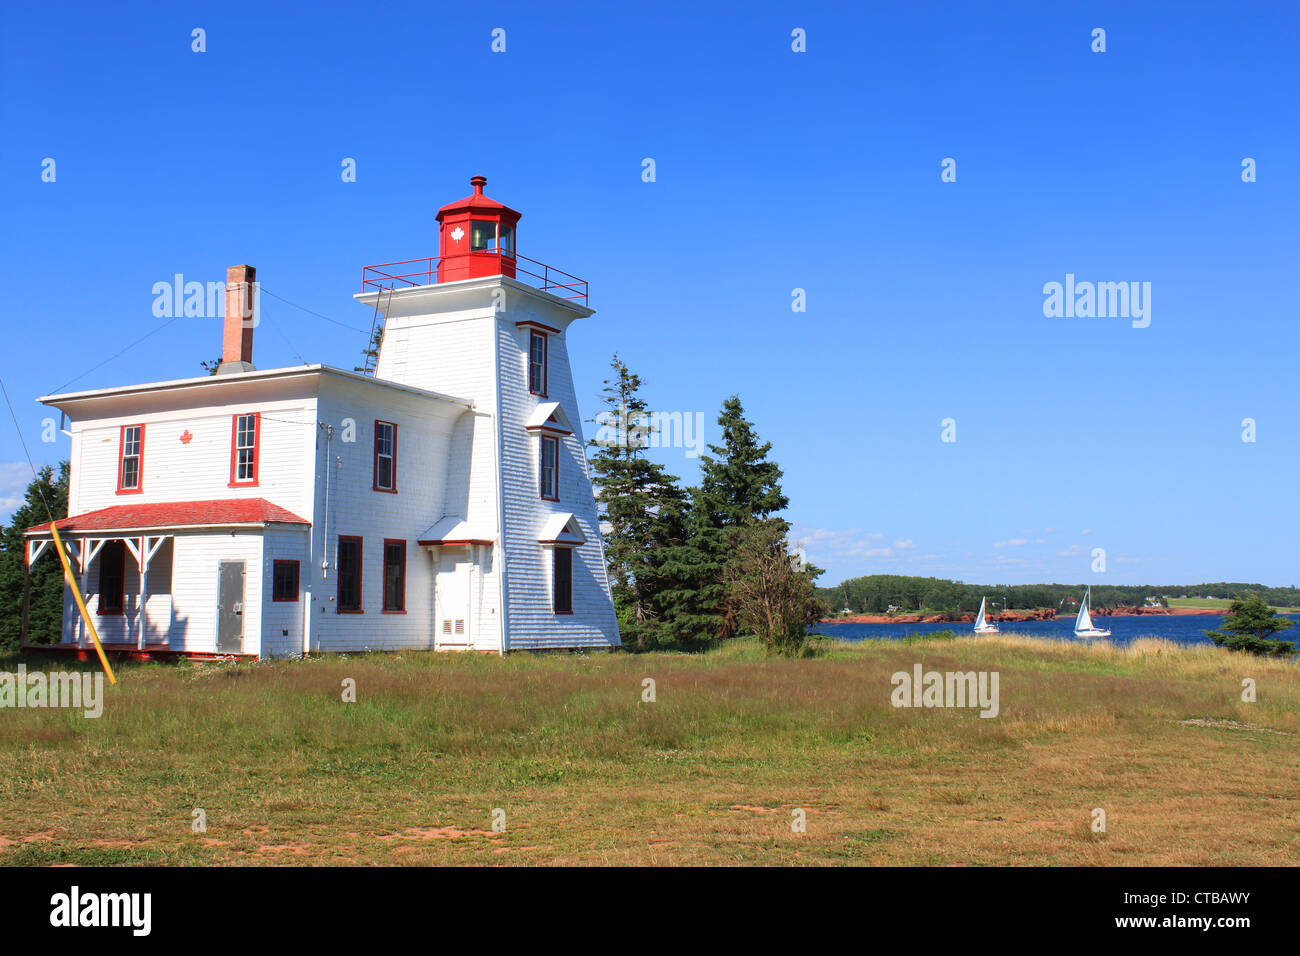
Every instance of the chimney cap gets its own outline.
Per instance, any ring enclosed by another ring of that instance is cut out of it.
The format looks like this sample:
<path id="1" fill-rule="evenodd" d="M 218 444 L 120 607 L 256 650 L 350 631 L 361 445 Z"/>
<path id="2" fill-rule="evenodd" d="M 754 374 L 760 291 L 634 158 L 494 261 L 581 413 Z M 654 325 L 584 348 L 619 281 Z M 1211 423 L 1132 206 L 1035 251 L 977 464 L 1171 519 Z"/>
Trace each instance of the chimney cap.
<path id="1" fill-rule="evenodd" d="M 483 195 L 483 189 L 487 183 L 487 179 L 482 175 L 476 175 L 471 178 L 471 185 L 473 186 L 475 195 Z"/>

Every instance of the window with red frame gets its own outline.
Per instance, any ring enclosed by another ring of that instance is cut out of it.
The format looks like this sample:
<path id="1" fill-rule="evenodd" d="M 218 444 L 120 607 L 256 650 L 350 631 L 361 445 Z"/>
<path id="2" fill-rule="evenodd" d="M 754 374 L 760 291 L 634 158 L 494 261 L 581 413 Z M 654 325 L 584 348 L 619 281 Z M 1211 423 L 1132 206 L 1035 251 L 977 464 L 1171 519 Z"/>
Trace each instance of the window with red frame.
<path id="1" fill-rule="evenodd" d="M 337 613 L 362 613 L 362 541 L 361 537 L 339 536 L 338 540 L 336 561 L 337 567 Z"/>
<path id="2" fill-rule="evenodd" d="M 299 562 L 294 560 L 274 560 L 273 565 L 273 602 L 297 602 L 299 595 Z"/>
<path id="3" fill-rule="evenodd" d="M 122 426 L 120 436 L 119 476 L 118 493 L 139 493 L 142 489 L 142 472 L 144 424 Z"/>
<path id="4" fill-rule="evenodd" d="M 374 490 L 396 492 L 396 484 L 397 426 L 393 423 L 376 420 L 375 425 L 373 486 Z"/>
<path id="5" fill-rule="evenodd" d="M 232 430 L 231 485 L 257 485 L 260 430 L 260 413 L 247 413 L 233 416 Z"/>
<path id="6" fill-rule="evenodd" d="M 552 548 L 553 558 L 553 610 L 555 614 L 572 614 L 572 549 L 568 547 L 557 547 Z"/>
<path id="7" fill-rule="evenodd" d="M 125 557 L 126 551 L 123 540 L 110 540 L 103 545 L 99 553 L 99 581 L 98 614 L 120 614 L 124 613 L 125 597 Z"/>
<path id="8" fill-rule="evenodd" d="M 553 436 L 542 436 L 540 440 L 540 497 L 549 500 L 558 500 L 558 438 Z"/>
<path id="9" fill-rule="evenodd" d="M 547 392 L 548 339 L 545 333 L 530 329 L 529 392 L 546 398 Z"/>
<path id="10" fill-rule="evenodd" d="M 386 539 L 384 543 L 384 581 L 383 612 L 394 613 L 404 612 L 406 555 L 406 541 Z"/>

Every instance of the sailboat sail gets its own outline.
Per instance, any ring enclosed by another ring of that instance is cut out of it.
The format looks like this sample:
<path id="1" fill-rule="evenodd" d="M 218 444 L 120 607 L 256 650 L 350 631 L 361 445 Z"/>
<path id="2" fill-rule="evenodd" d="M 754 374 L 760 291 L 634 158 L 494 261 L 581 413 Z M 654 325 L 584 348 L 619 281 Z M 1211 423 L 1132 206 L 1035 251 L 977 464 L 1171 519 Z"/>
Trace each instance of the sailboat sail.
<path id="1" fill-rule="evenodd" d="M 1083 631 L 1092 630 L 1094 626 L 1089 612 L 1088 601 L 1088 592 L 1086 591 L 1076 619 L 1075 626 L 1075 631 Z"/>
<path id="2" fill-rule="evenodd" d="M 1110 629 L 1096 627 L 1093 623 L 1089 609 L 1090 597 L 1090 586 L 1085 592 L 1075 623 L 1075 635 L 1081 637 L 1096 638 L 1109 637 L 1111 633 Z"/>
<path id="3" fill-rule="evenodd" d="M 980 630 L 986 626 L 985 607 L 985 599 L 982 598 L 977 617 L 975 620 L 974 626 L 976 630 Z"/>

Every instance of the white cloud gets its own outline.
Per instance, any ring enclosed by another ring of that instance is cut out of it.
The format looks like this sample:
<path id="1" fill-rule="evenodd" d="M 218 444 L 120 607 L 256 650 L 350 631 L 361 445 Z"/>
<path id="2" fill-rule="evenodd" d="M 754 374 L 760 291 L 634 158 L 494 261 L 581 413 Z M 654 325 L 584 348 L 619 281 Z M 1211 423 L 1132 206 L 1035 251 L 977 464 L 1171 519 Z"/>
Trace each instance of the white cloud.
<path id="1" fill-rule="evenodd" d="M 31 469 L 26 461 L 16 463 L 0 463 L 0 515 L 7 519 L 14 511 L 25 503 L 25 492 L 32 479 Z"/>
<path id="2" fill-rule="evenodd" d="M 912 540 L 900 538 L 894 541 L 893 547 L 883 544 L 887 536 L 881 532 L 869 532 L 859 529 L 831 529 L 796 526 L 791 530 L 790 539 L 792 543 L 802 546 L 814 562 L 819 558 L 828 561 L 851 558 L 885 557 L 893 555 L 896 549 L 910 548 L 914 546 Z"/>
<path id="3" fill-rule="evenodd" d="M 1022 546 L 1029 543 L 1028 539 L 1024 538 L 1014 538 L 1005 541 L 995 542 L 993 546 L 995 548 L 1015 547 Z"/>

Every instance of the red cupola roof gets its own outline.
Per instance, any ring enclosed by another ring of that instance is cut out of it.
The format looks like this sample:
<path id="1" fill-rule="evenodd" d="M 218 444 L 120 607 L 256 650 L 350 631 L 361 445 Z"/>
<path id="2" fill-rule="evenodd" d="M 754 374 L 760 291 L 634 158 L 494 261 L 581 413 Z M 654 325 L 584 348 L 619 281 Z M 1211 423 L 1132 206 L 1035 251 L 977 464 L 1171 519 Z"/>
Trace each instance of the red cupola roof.
<path id="1" fill-rule="evenodd" d="M 471 212 L 483 212 L 509 220 L 513 224 L 521 218 L 521 213 L 483 194 L 483 188 L 487 182 L 485 176 L 477 175 L 470 180 L 474 190 L 472 195 L 446 205 L 439 210 L 436 218 L 441 223 L 448 214 Z"/>

